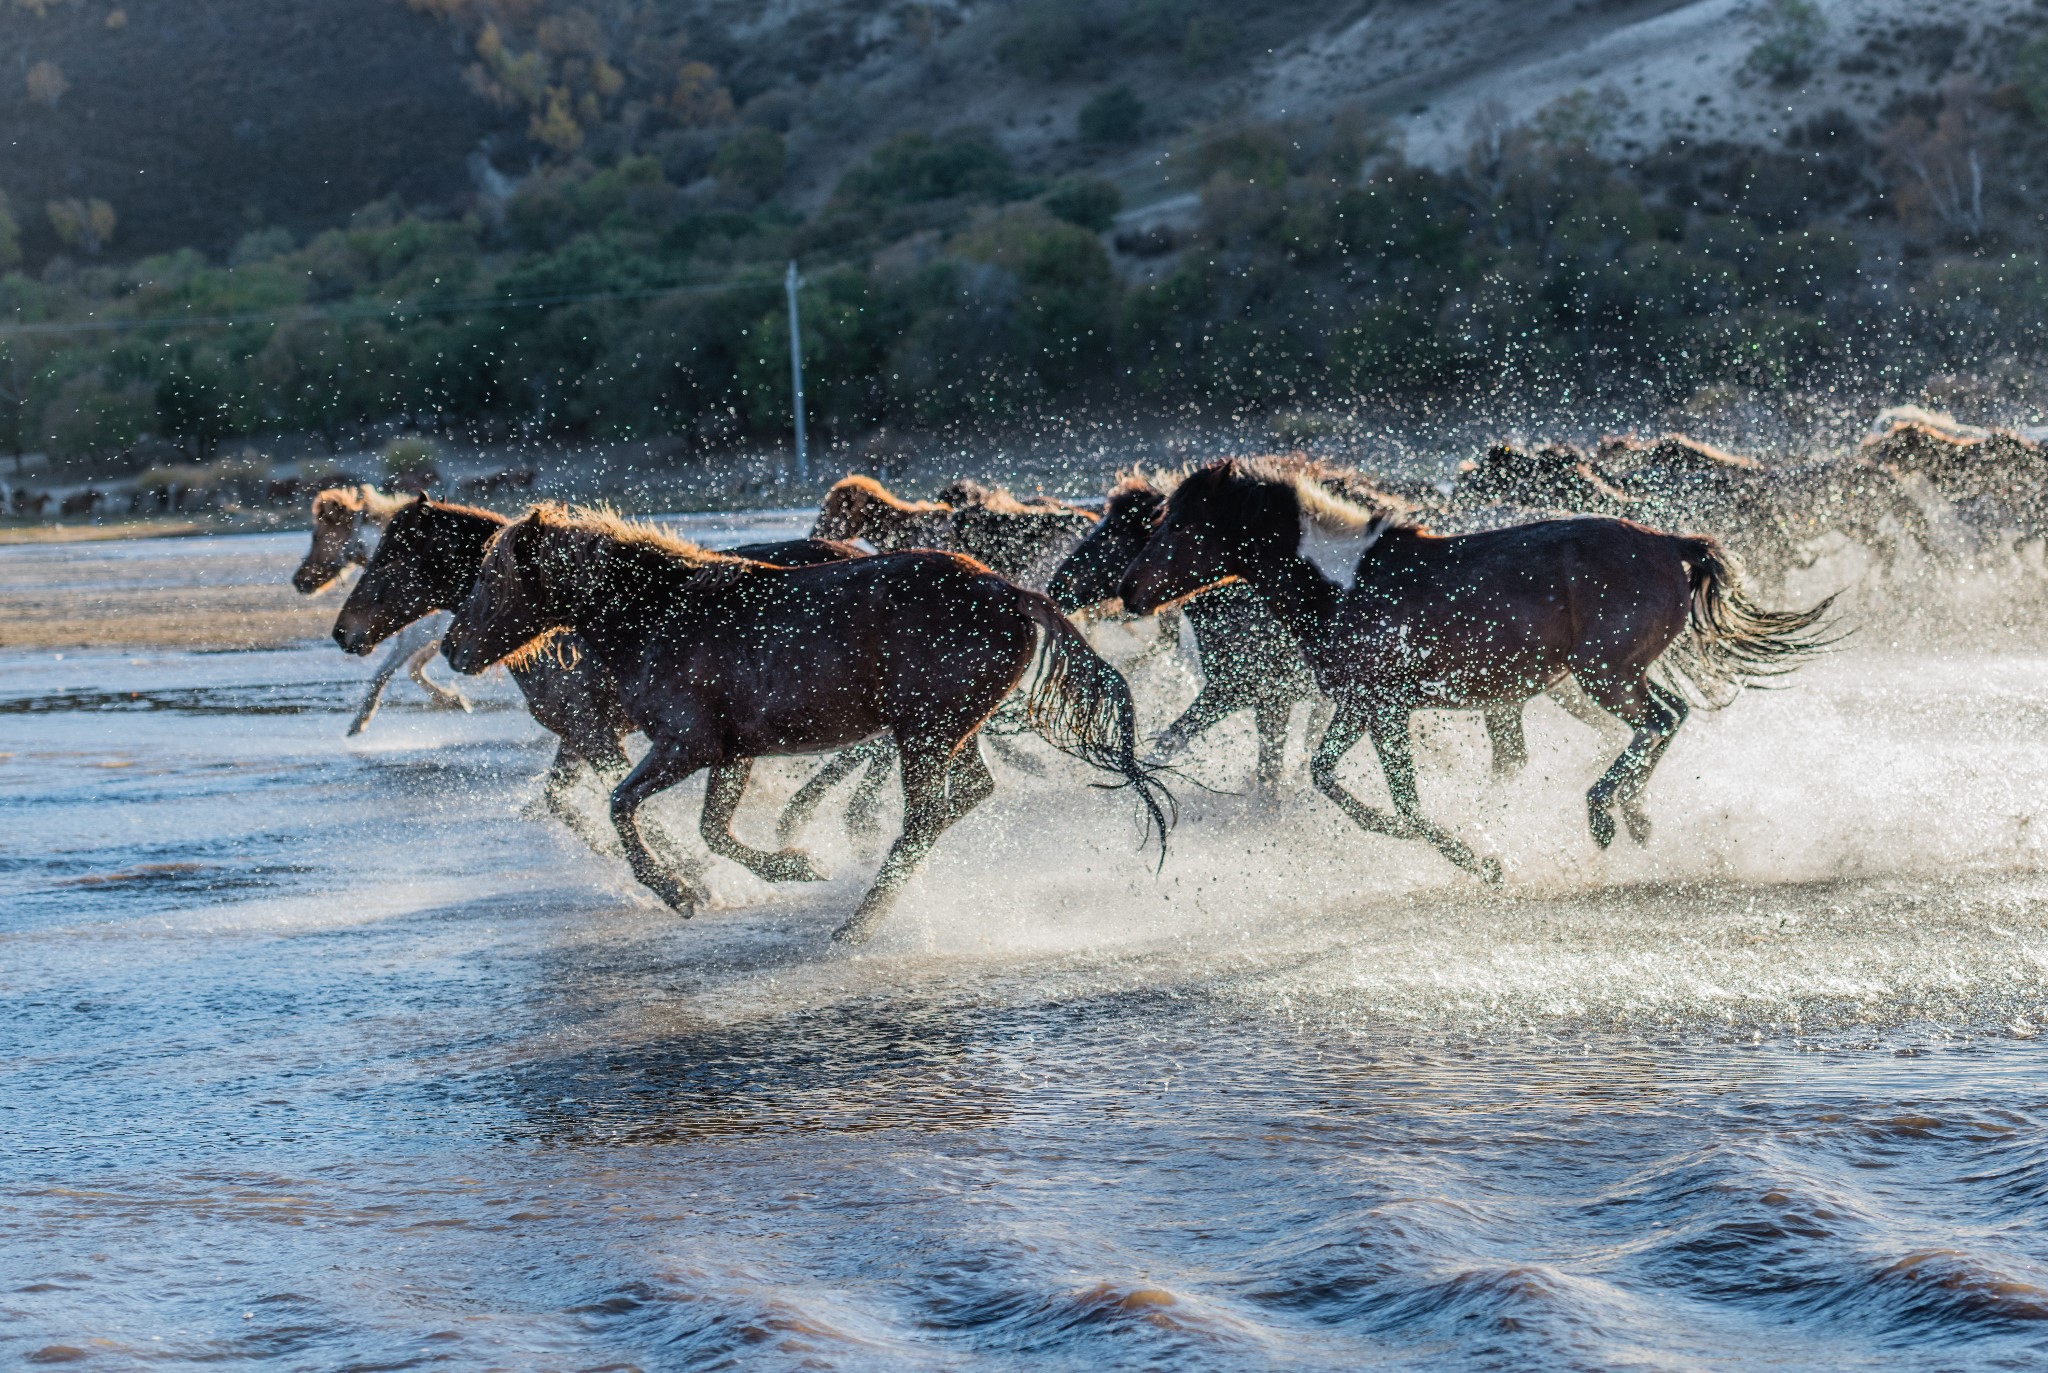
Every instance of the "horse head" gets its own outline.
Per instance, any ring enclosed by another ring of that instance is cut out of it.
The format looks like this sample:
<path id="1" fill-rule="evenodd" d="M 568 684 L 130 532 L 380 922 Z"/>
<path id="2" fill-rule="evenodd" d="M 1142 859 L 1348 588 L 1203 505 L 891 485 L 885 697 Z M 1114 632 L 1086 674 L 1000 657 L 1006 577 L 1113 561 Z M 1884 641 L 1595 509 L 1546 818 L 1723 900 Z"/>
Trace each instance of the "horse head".
<path id="1" fill-rule="evenodd" d="M 1141 473 L 1123 477 L 1109 492 L 1101 518 L 1061 563 L 1047 584 L 1048 593 L 1063 612 L 1070 612 L 1114 598 L 1126 570 L 1143 550 L 1161 516 L 1167 500 L 1166 493 L 1154 481 Z"/>
<path id="2" fill-rule="evenodd" d="M 1184 479 L 1167 500 L 1157 526 L 1121 579 L 1118 591 L 1126 609 L 1137 614 L 1152 614 L 1217 585 L 1240 579 L 1292 552 L 1291 536 L 1298 519 L 1291 485 L 1252 479 L 1238 461 L 1230 460 L 1201 467 Z"/>
<path id="3" fill-rule="evenodd" d="M 312 594 L 322 589 L 339 577 L 349 564 L 365 564 L 369 557 L 362 535 L 363 514 L 360 502 L 353 493 L 338 488 L 320 491 L 314 498 L 311 509 L 311 546 L 291 579 L 294 589 L 301 594 Z M 170 490 L 166 485 L 163 503 L 168 507 Z"/>
<path id="4" fill-rule="evenodd" d="M 472 675 L 513 654 L 564 623 L 552 608 L 551 581 L 544 565 L 553 532 L 542 507 L 534 507 L 525 517 L 504 527 L 490 542 L 468 597 L 459 607 L 443 639 L 443 655 L 456 671 Z"/>
<path id="5" fill-rule="evenodd" d="M 439 552 L 432 531 L 430 501 L 422 494 L 397 510 L 337 617 L 332 633 L 338 644 L 350 654 L 363 655 L 404 626 L 442 606 Z"/>

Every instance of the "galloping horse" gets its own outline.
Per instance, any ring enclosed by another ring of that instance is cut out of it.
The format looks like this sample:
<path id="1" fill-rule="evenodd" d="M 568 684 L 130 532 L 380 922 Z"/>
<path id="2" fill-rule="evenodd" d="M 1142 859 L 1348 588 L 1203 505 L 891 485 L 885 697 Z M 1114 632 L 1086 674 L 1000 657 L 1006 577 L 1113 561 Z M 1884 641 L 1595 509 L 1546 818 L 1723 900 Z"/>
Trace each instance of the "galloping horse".
<path id="1" fill-rule="evenodd" d="M 368 485 L 324 489 L 313 498 L 311 510 L 311 546 L 291 579 L 295 590 L 306 595 L 317 593 L 338 579 L 349 565 L 367 565 L 371 554 L 370 532 L 382 529 L 408 502 L 403 498 L 389 496 Z M 405 627 L 372 676 L 364 698 L 346 733 L 351 737 L 361 734 L 375 714 L 387 685 L 400 667 L 426 692 L 433 707 L 466 709 L 470 706 L 460 692 L 431 680 L 424 670 L 438 652 L 446 616 L 430 616 Z"/>
<path id="2" fill-rule="evenodd" d="M 1326 722 L 1328 710 L 1297 644 L 1249 589 L 1235 584 L 1211 589 L 1189 598 L 1182 607 L 1194 636 L 1204 682 L 1194 701 L 1152 741 L 1162 757 L 1171 757 L 1224 718 L 1248 707 L 1253 713 L 1257 742 L 1256 782 L 1260 792 L 1269 799 L 1277 794 L 1283 771 L 1285 741 L 1294 704 L 1308 700 Z M 1178 477 L 1134 471 L 1121 476 L 1108 493 L 1101 519 L 1054 573 L 1047 588 L 1055 604 L 1068 613 L 1114 599 L 1123 576 L 1152 535 Z M 1320 723 L 1311 718 L 1310 738 L 1319 733 Z"/>
<path id="3" fill-rule="evenodd" d="M 337 619 L 332 633 L 339 644 L 351 654 L 367 654 L 383 639 L 426 616 L 458 606 L 469 597 L 490 538 L 509 523 L 506 515 L 419 497 L 402 503 Z M 507 665 L 535 720 L 558 737 L 559 747 L 543 783 L 543 801 L 556 816 L 593 843 L 568 795 L 586 764 L 607 782 L 624 774 L 630 764 L 621 740 L 637 726 L 620 701 L 617 683 L 573 638 L 566 637 Z M 852 546 L 809 540 L 750 545 L 738 552 L 765 561 L 799 565 L 861 556 Z"/>
<path id="4" fill-rule="evenodd" d="M 1125 607 L 1144 614 L 1230 580 L 1243 580 L 1294 633 L 1337 713 L 1311 760 L 1312 781 L 1362 828 L 1394 837 L 1426 839 L 1457 866 L 1498 882 L 1501 868 L 1422 816 L 1408 737 L 1415 709 L 1493 709 L 1520 704 L 1569 673 L 1599 705 L 1635 730 L 1626 748 L 1586 794 L 1590 830 L 1601 847 L 1612 842 L 1617 804 L 1633 840 L 1647 842 L 1650 827 L 1639 801 L 1649 776 L 1687 714 L 1686 683 L 1715 705 L 1744 685 L 1787 671 L 1820 646 L 1815 638 L 1829 601 L 1803 611 L 1763 611 L 1741 594 L 1714 539 L 1667 534 L 1606 516 L 1559 519 L 1452 537 L 1434 536 L 1392 509 L 1363 506 L 1331 490 L 1327 470 L 1313 463 L 1269 459 L 1215 463 L 1188 476 L 1169 499 L 1163 519 L 1119 586 Z M 1365 734 L 1375 743 L 1397 814 L 1391 816 L 1363 804 L 1336 780 L 1337 765 Z"/>
<path id="5" fill-rule="evenodd" d="M 897 496 L 872 477 L 850 474 L 827 491 L 810 535 L 815 539 L 860 540 L 879 552 L 930 550 L 962 553 L 1018 585 L 1040 590 L 1059 563 L 1095 525 L 1095 514 L 1045 497 L 1023 500 L 965 477 L 945 486 L 936 501 L 912 502 Z M 873 828 L 873 814 L 894 748 L 885 737 L 847 751 L 827 762 L 793 794 L 778 825 L 778 842 L 788 846 L 831 789 L 864 766 L 868 770 L 847 807 L 847 828 L 857 833 Z M 1018 725 L 1008 717 L 987 733 L 992 748 L 1008 763 L 1030 772 L 1037 762 L 1015 750 L 1001 735 Z"/>
<path id="6" fill-rule="evenodd" d="M 890 732 L 902 756 L 905 825 L 861 905 L 834 937 L 858 941 L 885 915 L 942 832 L 993 792 L 994 782 L 975 745 L 982 725 L 1023 676 L 1045 636 L 1040 670 L 1026 697 L 1029 720 L 1052 744 L 1134 787 L 1165 848 L 1164 791 L 1134 756 L 1134 711 L 1127 685 L 1043 595 L 1013 586 L 965 557 L 940 553 L 895 553 L 791 570 L 712 552 L 645 526 L 543 505 L 493 538 L 474 590 L 445 638 L 445 653 L 458 672 L 477 672 L 554 630 L 569 630 L 617 682 L 626 708 L 650 739 L 651 750 L 612 794 L 612 818 L 636 877 L 686 916 L 702 894 L 656 859 L 641 839 L 635 814 L 647 798 L 708 766 L 705 828 L 729 816 L 754 758 L 841 749 Z M 770 856 L 810 867 L 801 853 Z"/>

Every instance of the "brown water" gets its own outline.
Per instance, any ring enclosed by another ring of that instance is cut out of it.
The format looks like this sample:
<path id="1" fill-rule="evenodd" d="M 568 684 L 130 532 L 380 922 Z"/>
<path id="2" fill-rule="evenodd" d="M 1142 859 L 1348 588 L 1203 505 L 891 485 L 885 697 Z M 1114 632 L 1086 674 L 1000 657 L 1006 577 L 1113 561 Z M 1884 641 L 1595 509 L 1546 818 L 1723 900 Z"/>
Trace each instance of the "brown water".
<path id="1" fill-rule="evenodd" d="M 682 924 L 553 823 L 526 817 L 547 752 L 503 683 L 483 682 L 476 715 L 425 713 L 401 690 L 363 739 L 341 738 L 363 666 L 317 647 L 259 654 L 0 654 L 0 1363 L 126 1368 L 250 1361 L 281 1368 L 1111 1367 L 2030 1368 L 2048 1359 L 2048 1059 L 2044 658 L 1858 649 L 1687 727 L 1652 787 L 1653 845 L 1598 854 L 1576 797 L 1602 763 L 1597 739 L 1544 702 L 1530 708 L 1533 766 L 1506 788 L 1489 782 L 1476 723 L 1442 716 L 1422 731 L 1425 801 L 1509 868 L 1506 888 L 1483 892 L 1421 848 L 1353 834 L 1313 795 L 1292 794 L 1276 817 L 1192 787 L 1166 872 L 1153 876 L 1128 813 L 1055 758 L 1042 779 L 999 768 L 999 796 L 951 835 L 877 943 L 853 953 L 828 942 L 873 867 L 822 820 L 812 834 L 835 880 L 775 890 L 720 865 L 722 908 Z M 1245 782 L 1249 735 L 1223 730 L 1192 767 L 1214 786 Z M 799 771 L 771 767 L 741 826 L 757 839 Z M 1190 684 L 1161 671 L 1139 679 L 1150 714 L 1163 716 Z M 692 795 L 658 804 L 687 833 Z"/>

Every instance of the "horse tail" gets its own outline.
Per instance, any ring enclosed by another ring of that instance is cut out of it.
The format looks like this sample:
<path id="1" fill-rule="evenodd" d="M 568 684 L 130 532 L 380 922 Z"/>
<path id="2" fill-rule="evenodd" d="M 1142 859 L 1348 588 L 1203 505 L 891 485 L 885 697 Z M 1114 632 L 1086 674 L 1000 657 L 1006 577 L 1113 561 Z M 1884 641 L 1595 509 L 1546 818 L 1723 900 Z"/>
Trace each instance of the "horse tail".
<path id="1" fill-rule="evenodd" d="M 1101 770 L 1121 776 L 1123 782 L 1094 784 L 1109 789 L 1134 788 L 1147 819 L 1147 836 L 1156 830 L 1163 867 L 1171 814 L 1177 817 L 1177 805 L 1154 771 L 1137 761 L 1134 701 L 1126 681 L 1116 669 L 1097 654 L 1077 627 L 1043 594 L 1018 587 L 1021 611 L 1045 633 L 1038 669 L 1024 699 L 1025 716 L 1034 730 L 1059 750 Z"/>
<path id="2" fill-rule="evenodd" d="M 1828 630 L 1827 614 L 1836 598 L 1832 594 L 1805 610 L 1768 610 L 1747 597 L 1721 543 L 1710 536 L 1674 536 L 1689 572 L 1689 608 L 1687 626 L 1659 661 L 1672 687 L 1692 687 L 1692 692 L 1708 709 L 1726 706 L 1743 687 L 1763 687 L 1769 680 L 1787 674 L 1835 641 Z"/>

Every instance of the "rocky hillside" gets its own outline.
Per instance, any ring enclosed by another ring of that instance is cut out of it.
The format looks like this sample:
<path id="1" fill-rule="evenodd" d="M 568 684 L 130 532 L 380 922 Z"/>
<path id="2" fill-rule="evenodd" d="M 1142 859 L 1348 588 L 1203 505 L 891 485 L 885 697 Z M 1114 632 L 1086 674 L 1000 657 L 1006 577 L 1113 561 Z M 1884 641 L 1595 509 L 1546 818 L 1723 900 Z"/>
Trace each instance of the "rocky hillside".
<path id="1" fill-rule="evenodd" d="M 388 196 L 411 208 L 458 210 L 546 165 L 651 152 L 677 185 L 705 177 L 733 128 L 766 127 L 782 138 L 776 192 L 802 212 L 823 202 L 846 169 L 896 132 L 982 126 L 1027 174 L 1106 174 L 1137 218 L 1193 208 L 1175 161 L 1195 133 L 1239 121 L 1324 117 L 1348 108 L 1385 120 L 1410 160 L 1448 166 L 1491 131 L 1564 107 L 1604 153 L 1640 159 L 1675 141 L 1785 148 L 1822 115 L 1872 141 L 1958 74 L 2003 70 L 2042 26 L 2039 7 L 2021 0 L 1288 0 L 1252 7 L 1191 0 L 745 0 L 10 0 L 0 19 L 0 119 L 9 132 L 0 173 L 31 266 L 66 246 L 131 255 L 190 245 L 222 255 L 247 232 L 280 225 L 301 235 Z M 50 205 L 101 201 L 112 214 L 107 241 L 52 219 Z"/>

